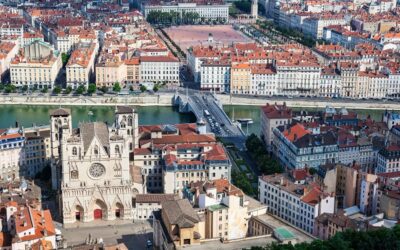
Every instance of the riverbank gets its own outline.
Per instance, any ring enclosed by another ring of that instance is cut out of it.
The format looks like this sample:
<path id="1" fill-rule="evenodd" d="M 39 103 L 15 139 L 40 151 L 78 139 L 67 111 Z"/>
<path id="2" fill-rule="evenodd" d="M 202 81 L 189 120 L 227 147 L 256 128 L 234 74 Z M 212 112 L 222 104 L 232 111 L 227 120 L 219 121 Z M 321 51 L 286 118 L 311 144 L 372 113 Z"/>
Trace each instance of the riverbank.
<path id="1" fill-rule="evenodd" d="M 103 96 L 66 96 L 36 95 L 37 96 L 29 95 L 14 95 L 0 96 L 0 103 L 8 105 L 22 105 L 29 104 L 34 105 L 53 106 L 57 106 L 61 105 L 66 106 L 112 106 L 121 105 L 144 106 L 172 106 L 173 93 L 162 93 L 155 95 L 145 95 Z"/>
<path id="2" fill-rule="evenodd" d="M 246 97 L 242 96 L 217 95 L 219 99 L 223 105 L 234 105 L 257 106 L 262 106 L 268 103 L 279 103 L 286 102 L 287 106 L 295 108 L 317 108 L 319 109 L 324 108 L 329 105 L 335 108 L 340 108 L 344 107 L 348 109 L 365 110 L 400 110 L 400 103 L 391 101 L 375 100 L 364 100 L 330 99 L 323 100 L 323 99 L 311 99 L 306 98 L 298 99 L 283 97 L 258 97 L 250 96 Z"/>
<path id="3" fill-rule="evenodd" d="M 121 105 L 144 106 L 172 106 L 172 102 L 174 93 L 158 93 L 153 95 L 147 95 L 143 94 L 139 95 L 115 96 L 58 96 L 44 95 L 30 96 L 14 95 L 0 96 L 0 103 L 8 105 L 26 105 L 24 104 L 51 106 L 112 106 Z M 243 96 L 235 96 L 218 94 L 217 96 L 223 105 L 263 106 L 267 103 L 279 103 L 286 102 L 287 106 L 295 108 L 324 108 L 329 105 L 335 108 L 340 108 L 344 107 L 348 109 L 367 110 L 400 110 L 400 103 L 391 101 L 375 100 L 357 100 L 335 99 L 316 99 L 300 98 L 296 99 L 281 97 L 265 97 Z"/>

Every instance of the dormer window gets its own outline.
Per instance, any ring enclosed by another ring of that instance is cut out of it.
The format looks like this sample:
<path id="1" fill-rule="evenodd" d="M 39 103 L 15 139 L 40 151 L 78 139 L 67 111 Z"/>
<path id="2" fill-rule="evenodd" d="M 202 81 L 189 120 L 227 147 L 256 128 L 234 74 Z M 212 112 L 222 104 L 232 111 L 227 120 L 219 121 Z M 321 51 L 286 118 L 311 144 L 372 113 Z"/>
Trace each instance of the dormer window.
<path id="1" fill-rule="evenodd" d="M 77 155 L 77 148 L 75 147 L 73 147 L 72 151 L 72 155 L 75 156 Z"/>

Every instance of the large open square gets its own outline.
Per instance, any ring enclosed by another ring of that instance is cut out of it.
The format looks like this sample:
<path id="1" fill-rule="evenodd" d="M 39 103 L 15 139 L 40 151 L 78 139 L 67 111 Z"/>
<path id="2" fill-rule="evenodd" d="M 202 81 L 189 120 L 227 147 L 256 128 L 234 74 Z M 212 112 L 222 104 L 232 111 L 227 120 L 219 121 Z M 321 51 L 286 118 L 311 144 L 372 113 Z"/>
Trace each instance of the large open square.
<path id="1" fill-rule="evenodd" d="M 195 45 L 206 44 L 208 41 L 209 34 L 211 33 L 215 42 L 219 43 L 221 45 L 227 45 L 232 43 L 249 42 L 253 41 L 239 31 L 235 30 L 231 25 L 202 25 L 200 26 L 188 25 L 186 26 L 176 26 L 164 29 L 168 35 L 182 50 L 186 50 L 190 47 Z"/>

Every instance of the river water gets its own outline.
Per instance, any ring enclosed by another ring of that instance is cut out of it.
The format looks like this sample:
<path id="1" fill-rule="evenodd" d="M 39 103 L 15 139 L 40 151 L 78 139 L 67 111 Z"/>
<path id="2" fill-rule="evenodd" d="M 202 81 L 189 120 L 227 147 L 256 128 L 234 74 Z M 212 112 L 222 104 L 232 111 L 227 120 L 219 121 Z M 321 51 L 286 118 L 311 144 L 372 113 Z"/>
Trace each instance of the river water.
<path id="1" fill-rule="evenodd" d="M 39 125 L 44 125 L 49 124 L 49 114 L 51 110 L 57 108 L 56 106 L 43 106 L 21 105 L 2 105 L 0 108 L 0 128 L 6 128 L 14 125 L 17 120 L 23 127 L 30 127 L 34 124 Z M 180 114 L 175 107 L 145 106 L 135 107 L 139 115 L 139 124 L 143 125 L 158 124 L 170 124 L 196 122 L 196 120 L 193 114 Z M 73 126 L 76 127 L 80 122 L 87 121 L 104 121 L 113 122 L 114 112 L 114 107 L 94 106 L 73 106 L 69 107 L 72 112 Z M 235 119 L 242 118 L 252 118 L 254 123 L 249 125 L 248 129 L 244 124 L 243 129 L 244 132 L 259 134 L 260 124 L 260 108 L 256 106 L 224 106 L 224 109 L 228 116 Z M 380 120 L 384 111 L 374 110 L 356 110 L 363 118 L 370 114 L 373 119 Z M 314 109 L 306 109 L 311 111 Z M 90 112 L 94 115 L 89 115 Z"/>

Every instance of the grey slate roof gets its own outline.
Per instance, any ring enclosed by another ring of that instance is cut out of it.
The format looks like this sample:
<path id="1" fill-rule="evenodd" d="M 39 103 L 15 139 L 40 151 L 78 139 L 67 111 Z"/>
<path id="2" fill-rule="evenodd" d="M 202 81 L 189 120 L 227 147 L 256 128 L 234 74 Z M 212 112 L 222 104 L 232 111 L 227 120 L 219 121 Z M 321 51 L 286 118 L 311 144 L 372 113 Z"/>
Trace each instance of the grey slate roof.
<path id="1" fill-rule="evenodd" d="M 133 108 L 126 106 L 117 106 L 116 109 L 115 113 L 118 114 L 129 114 L 134 113 L 134 112 Z"/>
<path id="2" fill-rule="evenodd" d="M 187 199 L 181 199 L 179 200 L 166 201 L 162 202 L 162 208 L 164 211 L 170 223 L 171 224 L 175 224 L 179 226 L 181 228 L 188 228 L 192 227 L 201 220 Z"/>
<path id="3" fill-rule="evenodd" d="M 95 122 L 91 123 L 84 123 L 80 124 L 80 135 L 83 141 L 85 154 L 87 150 L 95 136 L 98 138 L 101 144 L 108 154 L 109 152 L 109 133 L 108 128 L 106 124 L 102 122 Z"/>
<path id="4" fill-rule="evenodd" d="M 62 108 L 58 108 L 60 109 L 52 110 L 50 114 L 52 116 L 69 116 L 71 114 L 71 110 L 70 109 Z"/>

